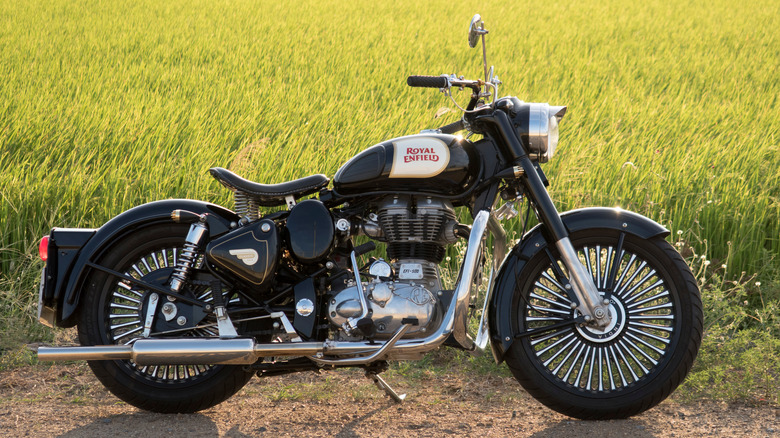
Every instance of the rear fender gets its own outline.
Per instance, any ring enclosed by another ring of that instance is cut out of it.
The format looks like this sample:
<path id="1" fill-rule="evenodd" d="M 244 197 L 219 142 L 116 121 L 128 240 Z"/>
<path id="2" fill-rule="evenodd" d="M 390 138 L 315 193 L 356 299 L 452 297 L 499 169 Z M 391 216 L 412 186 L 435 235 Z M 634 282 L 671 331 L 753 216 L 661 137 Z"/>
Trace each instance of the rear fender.
<path id="1" fill-rule="evenodd" d="M 58 278 L 52 291 L 43 296 L 51 303 L 56 303 L 56 325 L 62 327 L 70 327 L 76 324 L 76 316 L 84 281 L 90 271 L 87 262 L 97 262 L 113 243 L 130 233 L 154 223 L 171 221 L 171 211 L 178 209 L 186 210 L 199 214 L 208 214 L 209 236 L 214 237 L 230 231 L 231 222 L 236 223 L 240 218 L 233 212 L 223 207 L 201 201 L 185 199 L 172 199 L 152 202 L 135 207 L 118 215 L 96 230 L 85 230 L 80 233 L 68 233 L 75 238 L 81 238 L 80 248 L 76 254 L 76 248 L 71 248 L 68 260 L 57 258 L 55 269 L 51 270 L 47 267 L 47 277 Z M 59 229 L 59 233 L 72 230 Z"/>
<path id="2" fill-rule="evenodd" d="M 513 344 L 515 335 L 512 326 L 512 301 L 520 282 L 528 274 L 525 270 L 527 262 L 549 245 L 555 253 L 554 243 L 546 240 L 541 226 L 538 225 L 524 235 L 520 243 L 513 248 L 500 267 L 493 288 L 489 292 L 488 312 L 489 328 L 492 350 L 497 363 L 503 361 L 504 355 Z M 616 230 L 645 239 L 669 235 L 669 230 L 652 220 L 638 214 L 625 210 L 599 207 L 574 210 L 563 213 L 560 216 L 569 233 L 587 229 L 603 229 Z"/>

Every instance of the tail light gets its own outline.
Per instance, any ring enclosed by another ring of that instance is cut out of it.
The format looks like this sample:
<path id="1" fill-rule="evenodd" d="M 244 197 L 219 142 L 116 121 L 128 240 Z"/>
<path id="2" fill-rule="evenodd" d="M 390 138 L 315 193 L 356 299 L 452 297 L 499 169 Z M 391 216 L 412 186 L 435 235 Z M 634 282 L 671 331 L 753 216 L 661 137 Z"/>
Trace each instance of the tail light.
<path id="1" fill-rule="evenodd" d="M 50 236 L 44 236 L 41 240 L 39 246 L 39 255 L 42 261 L 47 261 L 48 257 L 49 237 Z"/>

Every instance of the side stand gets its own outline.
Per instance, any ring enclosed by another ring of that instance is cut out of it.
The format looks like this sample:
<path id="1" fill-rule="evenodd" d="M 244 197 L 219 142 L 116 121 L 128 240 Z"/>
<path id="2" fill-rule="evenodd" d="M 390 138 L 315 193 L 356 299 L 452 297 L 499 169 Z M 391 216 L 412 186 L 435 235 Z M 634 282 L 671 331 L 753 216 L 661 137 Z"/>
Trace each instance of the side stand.
<path id="1" fill-rule="evenodd" d="M 365 376 L 373 381 L 376 386 L 383 391 L 397 403 L 401 403 L 406 399 L 406 394 L 399 394 L 383 379 L 378 375 L 376 371 L 372 370 L 366 370 Z"/>

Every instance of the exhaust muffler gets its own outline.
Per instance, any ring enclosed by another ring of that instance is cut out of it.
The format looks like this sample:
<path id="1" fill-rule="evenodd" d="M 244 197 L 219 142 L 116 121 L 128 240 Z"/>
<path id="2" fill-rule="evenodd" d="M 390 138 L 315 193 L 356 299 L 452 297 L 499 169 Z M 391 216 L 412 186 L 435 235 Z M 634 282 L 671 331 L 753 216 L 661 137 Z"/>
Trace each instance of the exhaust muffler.
<path id="1" fill-rule="evenodd" d="M 140 365 L 189 365 L 234 364 L 245 365 L 254 364 L 259 357 L 302 356 L 314 355 L 324 352 L 326 346 L 321 342 L 276 343 L 258 344 L 251 338 L 222 339 L 144 339 L 138 340 L 131 345 L 116 345 L 69 347 L 38 347 L 38 360 L 43 361 L 104 360 L 131 360 Z"/>

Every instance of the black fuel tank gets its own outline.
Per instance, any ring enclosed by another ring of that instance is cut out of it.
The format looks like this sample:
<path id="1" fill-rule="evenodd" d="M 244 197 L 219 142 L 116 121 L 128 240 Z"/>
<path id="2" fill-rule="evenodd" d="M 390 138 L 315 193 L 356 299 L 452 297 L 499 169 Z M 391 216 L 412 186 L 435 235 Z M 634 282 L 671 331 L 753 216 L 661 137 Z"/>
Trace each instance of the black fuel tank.
<path id="1" fill-rule="evenodd" d="M 378 191 L 421 191 L 446 195 L 457 195 L 466 191 L 476 180 L 480 167 L 479 158 L 473 149 L 473 144 L 469 141 L 456 136 L 441 134 L 418 134 L 389 140 L 369 148 L 355 156 L 340 168 L 333 179 L 334 189 L 340 194 L 346 195 L 368 193 Z"/>

